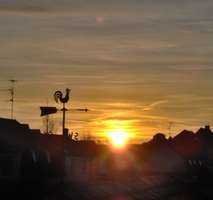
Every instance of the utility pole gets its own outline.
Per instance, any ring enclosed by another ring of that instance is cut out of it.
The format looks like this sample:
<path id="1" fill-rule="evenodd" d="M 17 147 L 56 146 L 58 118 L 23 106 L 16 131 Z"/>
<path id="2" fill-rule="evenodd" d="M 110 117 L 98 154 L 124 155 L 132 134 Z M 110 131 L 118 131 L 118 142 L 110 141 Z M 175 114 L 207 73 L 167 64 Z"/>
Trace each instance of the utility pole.
<path id="1" fill-rule="evenodd" d="M 11 84 L 11 88 L 9 90 L 11 97 L 10 101 L 11 103 L 11 119 L 14 119 L 14 103 L 15 89 L 15 83 L 18 81 L 14 79 L 10 79 L 12 80 L 9 80 Z"/>

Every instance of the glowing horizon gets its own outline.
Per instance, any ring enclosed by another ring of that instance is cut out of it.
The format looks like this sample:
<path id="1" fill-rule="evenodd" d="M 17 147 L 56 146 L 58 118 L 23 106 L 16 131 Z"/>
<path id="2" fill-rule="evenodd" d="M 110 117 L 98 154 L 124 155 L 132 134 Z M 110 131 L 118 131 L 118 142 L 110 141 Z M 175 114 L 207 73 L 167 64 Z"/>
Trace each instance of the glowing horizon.
<path id="1" fill-rule="evenodd" d="M 116 149 L 121 149 L 125 148 L 125 147 L 128 143 L 129 136 L 127 132 L 121 129 L 117 129 L 113 130 L 107 133 L 106 137 L 108 138 L 111 145 Z"/>

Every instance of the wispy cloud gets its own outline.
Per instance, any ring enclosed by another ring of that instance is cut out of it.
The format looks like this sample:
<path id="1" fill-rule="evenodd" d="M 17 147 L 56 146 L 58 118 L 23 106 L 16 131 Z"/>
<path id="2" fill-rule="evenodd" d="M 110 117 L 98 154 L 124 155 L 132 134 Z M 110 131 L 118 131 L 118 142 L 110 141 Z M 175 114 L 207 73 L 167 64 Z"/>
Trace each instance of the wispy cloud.
<path id="1" fill-rule="evenodd" d="M 153 103 L 151 103 L 151 104 L 144 107 L 143 110 L 144 111 L 148 111 L 152 110 L 158 106 L 162 104 L 165 104 L 169 102 L 168 100 L 159 100 L 161 101 L 157 101 Z"/>
<path id="2" fill-rule="evenodd" d="M 211 66 L 207 65 L 196 65 L 196 64 L 193 66 L 187 65 L 183 66 L 185 65 L 177 66 L 173 66 L 169 68 L 177 70 L 182 71 L 211 71 L 213 70 L 213 66 L 209 65 Z"/>

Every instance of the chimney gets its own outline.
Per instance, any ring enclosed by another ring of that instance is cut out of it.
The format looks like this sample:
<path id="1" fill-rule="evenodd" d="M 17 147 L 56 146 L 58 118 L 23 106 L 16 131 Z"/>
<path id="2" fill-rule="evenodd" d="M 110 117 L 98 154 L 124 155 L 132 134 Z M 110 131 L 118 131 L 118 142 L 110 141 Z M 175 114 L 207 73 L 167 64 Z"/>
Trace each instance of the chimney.
<path id="1" fill-rule="evenodd" d="M 205 126 L 205 130 L 210 131 L 210 127 L 211 126 L 207 125 Z"/>

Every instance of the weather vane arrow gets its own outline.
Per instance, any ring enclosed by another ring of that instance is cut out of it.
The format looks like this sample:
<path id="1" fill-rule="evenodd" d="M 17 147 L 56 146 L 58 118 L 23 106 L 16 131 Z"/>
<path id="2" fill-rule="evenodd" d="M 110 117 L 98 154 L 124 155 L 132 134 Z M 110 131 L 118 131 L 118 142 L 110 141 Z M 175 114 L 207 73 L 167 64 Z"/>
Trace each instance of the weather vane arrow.
<path id="1" fill-rule="evenodd" d="M 41 113 L 40 117 L 41 116 L 44 116 L 57 113 L 58 109 L 55 107 L 51 107 L 45 106 L 47 107 L 40 107 Z"/>

